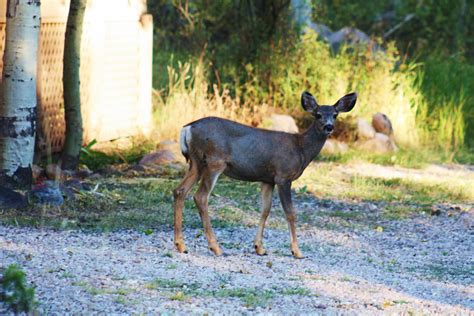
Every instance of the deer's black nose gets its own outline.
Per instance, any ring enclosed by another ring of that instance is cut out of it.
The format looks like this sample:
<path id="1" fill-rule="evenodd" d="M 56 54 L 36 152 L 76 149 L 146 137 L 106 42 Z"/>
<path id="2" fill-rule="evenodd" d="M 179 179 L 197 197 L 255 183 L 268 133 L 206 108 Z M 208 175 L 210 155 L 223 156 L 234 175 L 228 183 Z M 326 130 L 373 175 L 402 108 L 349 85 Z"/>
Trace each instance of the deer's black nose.
<path id="1" fill-rule="evenodd" d="M 324 130 L 327 132 L 332 132 L 333 130 L 334 129 L 332 124 L 328 124 L 324 126 Z"/>

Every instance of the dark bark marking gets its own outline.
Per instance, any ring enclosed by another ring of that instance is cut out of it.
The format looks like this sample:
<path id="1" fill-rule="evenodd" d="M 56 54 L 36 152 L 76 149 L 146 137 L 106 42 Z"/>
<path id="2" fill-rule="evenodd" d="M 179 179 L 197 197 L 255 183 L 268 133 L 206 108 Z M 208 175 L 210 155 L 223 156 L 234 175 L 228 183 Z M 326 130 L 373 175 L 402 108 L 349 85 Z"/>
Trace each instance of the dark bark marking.
<path id="1" fill-rule="evenodd" d="M 13 189 L 31 189 L 32 181 L 32 173 L 31 164 L 27 167 L 18 167 L 12 176 L 8 176 L 4 170 L 0 170 L 0 183 L 5 187 Z"/>
<path id="2" fill-rule="evenodd" d="M 7 0 L 7 18 L 14 18 L 16 15 L 16 10 L 18 3 L 19 5 L 19 0 Z"/>
<path id="3" fill-rule="evenodd" d="M 22 121 L 30 122 L 30 125 L 27 127 L 18 131 L 15 126 L 15 122 L 16 123 L 20 121 L 18 117 L 0 117 L 0 137 L 9 137 L 13 138 L 24 137 L 32 137 L 35 135 L 36 127 L 36 121 L 37 117 L 36 108 L 24 108 L 23 110 L 29 112 Z"/>

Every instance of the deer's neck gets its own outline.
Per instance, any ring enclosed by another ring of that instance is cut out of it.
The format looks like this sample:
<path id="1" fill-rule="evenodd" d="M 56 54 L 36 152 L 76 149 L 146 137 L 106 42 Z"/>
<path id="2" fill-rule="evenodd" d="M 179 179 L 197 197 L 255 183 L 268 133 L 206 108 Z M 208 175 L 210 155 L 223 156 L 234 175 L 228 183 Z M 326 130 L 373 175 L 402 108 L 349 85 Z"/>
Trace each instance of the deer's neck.
<path id="1" fill-rule="evenodd" d="M 327 139 L 327 135 L 319 131 L 313 122 L 309 128 L 302 134 L 302 147 L 304 159 L 304 163 L 305 167 L 318 155 Z"/>

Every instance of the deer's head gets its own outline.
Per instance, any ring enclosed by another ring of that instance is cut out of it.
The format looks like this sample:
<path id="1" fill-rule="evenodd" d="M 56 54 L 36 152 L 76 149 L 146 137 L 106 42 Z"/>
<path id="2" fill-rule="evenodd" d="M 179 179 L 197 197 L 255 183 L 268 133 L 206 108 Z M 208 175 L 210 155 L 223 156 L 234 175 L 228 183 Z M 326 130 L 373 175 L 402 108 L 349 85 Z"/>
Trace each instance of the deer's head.
<path id="1" fill-rule="evenodd" d="M 318 105 L 315 98 L 308 92 L 303 92 L 301 99 L 302 106 L 305 110 L 313 115 L 315 119 L 315 123 L 314 125 L 318 132 L 322 133 L 328 136 L 333 132 L 335 123 L 337 116 L 340 112 L 348 112 L 352 110 L 355 105 L 357 98 L 357 93 L 352 93 L 348 94 L 339 99 L 334 105 L 330 106 L 325 105 L 323 106 Z"/>

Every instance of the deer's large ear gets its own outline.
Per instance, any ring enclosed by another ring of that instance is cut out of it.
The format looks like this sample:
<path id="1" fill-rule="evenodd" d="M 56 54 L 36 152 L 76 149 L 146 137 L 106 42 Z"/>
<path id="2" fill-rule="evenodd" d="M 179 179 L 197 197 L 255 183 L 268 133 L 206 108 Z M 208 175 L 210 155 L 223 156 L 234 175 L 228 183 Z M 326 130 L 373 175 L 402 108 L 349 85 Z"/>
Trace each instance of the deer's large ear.
<path id="1" fill-rule="evenodd" d="M 314 97 L 308 92 L 303 92 L 302 96 L 301 97 L 301 103 L 304 110 L 308 112 L 312 112 L 319 107 Z"/>
<path id="2" fill-rule="evenodd" d="M 344 96 L 335 103 L 334 106 L 338 112 L 348 112 L 352 110 L 356 103 L 357 99 L 357 93 L 351 93 Z"/>

